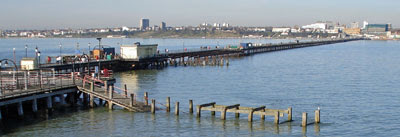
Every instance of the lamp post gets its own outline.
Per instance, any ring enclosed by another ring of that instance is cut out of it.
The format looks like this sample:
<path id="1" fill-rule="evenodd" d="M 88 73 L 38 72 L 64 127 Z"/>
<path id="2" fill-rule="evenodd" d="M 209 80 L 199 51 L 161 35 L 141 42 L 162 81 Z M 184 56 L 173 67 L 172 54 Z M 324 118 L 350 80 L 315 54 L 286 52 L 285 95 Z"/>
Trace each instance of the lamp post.
<path id="1" fill-rule="evenodd" d="M 91 55 L 90 50 L 91 49 L 90 46 L 91 43 L 88 43 L 88 51 L 89 57 Z"/>
<path id="2" fill-rule="evenodd" d="M 37 54 L 38 54 L 38 60 L 39 58 L 38 63 L 40 69 L 40 58 L 41 52 L 39 50 Z"/>
<path id="3" fill-rule="evenodd" d="M 25 53 L 26 51 L 25 57 L 27 57 L 27 51 L 28 45 L 25 45 Z"/>
<path id="4" fill-rule="evenodd" d="M 15 63 L 16 61 L 16 55 L 15 54 L 16 48 L 13 48 L 13 57 Z"/>
<path id="5" fill-rule="evenodd" d="M 38 47 L 36 45 L 35 51 L 35 55 L 36 63 L 38 63 L 39 64 L 37 59 L 38 57 Z"/>
<path id="6" fill-rule="evenodd" d="M 1 60 L 0 61 L 0 71 L 1 69 L 3 60 L 4 61 L 5 61 L 4 65 L 5 65 L 6 68 L 8 65 L 8 61 L 13 63 L 15 70 L 16 74 L 18 72 L 18 68 L 16 64 L 13 60 L 7 59 L 3 59 Z M 19 88 L 19 84 L 18 75 L 14 75 L 16 76 L 16 88 L 18 89 Z M 0 85 L 2 85 L 2 77 L 1 78 Z M 1 74 L 0 75 L 3 76 Z"/>
<path id="7" fill-rule="evenodd" d="M 63 64 L 62 57 L 62 52 L 61 54 L 62 50 L 62 44 L 60 42 L 59 46 L 60 50 L 59 53 L 60 51 L 59 55 L 60 53 L 59 57 L 61 58 L 60 63 L 61 64 Z"/>

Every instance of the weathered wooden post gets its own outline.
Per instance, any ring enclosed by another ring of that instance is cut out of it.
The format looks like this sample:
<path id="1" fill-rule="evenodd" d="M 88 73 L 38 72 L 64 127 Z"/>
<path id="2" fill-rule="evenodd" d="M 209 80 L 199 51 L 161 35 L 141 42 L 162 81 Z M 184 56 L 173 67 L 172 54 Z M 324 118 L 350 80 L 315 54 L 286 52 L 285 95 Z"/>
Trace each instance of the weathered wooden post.
<path id="1" fill-rule="evenodd" d="M 305 127 L 307 126 L 307 114 L 308 113 L 304 112 L 302 114 L 302 126 Z"/>
<path id="2" fill-rule="evenodd" d="M 320 123 L 320 109 L 316 110 L 315 111 L 315 123 Z"/>
<path id="3" fill-rule="evenodd" d="M 261 120 L 265 121 L 263 120 L 265 120 L 265 115 L 263 114 L 261 114 Z M 262 110 L 260 111 L 265 112 L 265 109 L 262 109 L 264 110 Z"/>
<path id="4" fill-rule="evenodd" d="M 134 94 L 130 94 L 130 106 L 133 107 L 135 102 L 134 101 Z"/>
<path id="5" fill-rule="evenodd" d="M 108 87 L 108 83 L 106 79 L 104 82 L 105 95 L 106 94 L 107 94 L 109 86 Z"/>
<path id="6" fill-rule="evenodd" d="M 235 117 L 238 118 L 240 117 L 240 113 L 238 112 L 239 108 L 239 106 L 237 107 L 236 108 L 237 111 L 235 113 Z"/>
<path id="7" fill-rule="evenodd" d="M 127 87 L 126 83 L 125 85 L 124 83 L 124 90 L 125 88 L 124 94 L 125 92 L 125 97 L 128 98 Z"/>
<path id="8" fill-rule="evenodd" d="M 113 98 L 113 88 L 110 84 L 109 89 L 109 95 L 110 101 L 108 101 L 108 106 L 111 111 L 113 108 L 113 102 L 111 101 Z"/>
<path id="9" fill-rule="evenodd" d="M 215 111 L 211 111 L 211 115 L 214 116 L 215 116 Z M 213 108 L 215 109 L 215 104 L 213 104 L 212 107 Z"/>
<path id="10" fill-rule="evenodd" d="M 275 124 L 279 124 L 279 122 L 280 112 L 278 110 L 275 114 L 274 122 Z"/>
<path id="11" fill-rule="evenodd" d="M 50 96 L 48 97 L 47 98 L 47 109 L 52 109 L 52 97 Z"/>
<path id="12" fill-rule="evenodd" d="M 222 120 L 226 120 L 226 114 L 227 108 L 225 107 L 224 107 L 222 112 L 221 110 L 221 118 Z"/>
<path id="13" fill-rule="evenodd" d="M 189 100 L 189 113 L 192 114 L 193 114 L 193 101 L 191 100 Z"/>
<path id="14" fill-rule="evenodd" d="M 145 105 L 148 105 L 148 92 L 144 92 L 144 95 Z"/>
<path id="15" fill-rule="evenodd" d="M 175 105 L 175 115 L 179 115 L 179 102 L 176 102 Z"/>
<path id="16" fill-rule="evenodd" d="M 292 107 L 289 107 L 288 110 L 288 121 L 292 121 Z"/>
<path id="17" fill-rule="evenodd" d="M 155 114 L 155 99 L 152 99 L 151 106 L 151 113 Z"/>
<path id="18" fill-rule="evenodd" d="M 252 110 L 249 110 L 248 118 L 248 122 L 252 122 L 253 121 L 253 117 L 254 109 L 250 109 Z"/>
<path id="19" fill-rule="evenodd" d="M 170 112 L 170 97 L 167 97 L 166 102 L 166 112 Z"/>
<path id="20" fill-rule="evenodd" d="M 199 119 L 201 116 L 201 107 L 202 106 L 198 105 L 196 106 L 197 116 Z"/>

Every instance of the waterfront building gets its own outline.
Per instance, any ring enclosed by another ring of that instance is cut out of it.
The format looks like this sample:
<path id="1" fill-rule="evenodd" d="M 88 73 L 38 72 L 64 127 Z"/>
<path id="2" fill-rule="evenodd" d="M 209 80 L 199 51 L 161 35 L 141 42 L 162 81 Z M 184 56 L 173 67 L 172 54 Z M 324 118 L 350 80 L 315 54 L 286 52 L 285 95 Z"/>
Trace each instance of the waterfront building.
<path id="1" fill-rule="evenodd" d="M 143 19 L 143 17 L 140 21 L 140 28 L 141 30 L 145 30 L 149 28 L 150 27 L 149 23 L 149 19 Z"/>
<path id="2" fill-rule="evenodd" d="M 160 29 L 164 31 L 165 29 L 166 31 L 166 23 L 165 22 L 161 22 Z"/>
<path id="3" fill-rule="evenodd" d="M 272 32 L 276 32 L 277 33 L 281 32 L 282 33 L 286 33 L 290 32 L 291 28 L 287 27 L 289 28 L 284 27 L 286 28 L 272 28 Z"/>
<path id="4" fill-rule="evenodd" d="M 342 31 L 345 33 L 349 35 L 360 35 L 361 33 L 361 29 L 359 28 L 346 28 Z"/>
<path id="5" fill-rule="evenodd" d="M 313 24 L 302 26 L 302 29 L 306 29 L 319 30 L 323 30 L 327 29 L 327 24 L 325 23 L 315 23 Z"/>
<path id="6" fill-rule="evenodd" d="M 389 31 L 389 24 L 367 24 L 365 30 L 368 32 L 385 32 Z"/>
<path id="7" fill-rule="evenodd" d="M 132 59 L 137 60 L 141 58 L 153 57 L 154 56 L 157 54 L 157 49 L 158 45 L 157 44 L 145 45 L 141 45 L 140 43 L 136 43 L 133 45 L 124 45 L 119 48 L 121 49 L 120 53 L 123 59 Z"/>

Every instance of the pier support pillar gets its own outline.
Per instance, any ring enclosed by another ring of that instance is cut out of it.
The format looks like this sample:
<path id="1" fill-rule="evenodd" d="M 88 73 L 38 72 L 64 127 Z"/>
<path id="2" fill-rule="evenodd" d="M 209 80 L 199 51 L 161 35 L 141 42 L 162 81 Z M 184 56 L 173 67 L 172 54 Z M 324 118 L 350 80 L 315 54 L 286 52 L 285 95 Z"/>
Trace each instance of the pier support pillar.
<path id="1" fill-rule="evenodd" d="M 252 110 L 251 109 L 248 115 L 248 122 L 252 122 L 253 120 L 253 115 L 254 111 Z"/>
<path id="2" fill-rule="evenodd" d="M 315 123 L 320 123 L 320 110 L 318 109 L 319 110 L 315 110 Z"/>
<path id="3" fill-rule="evenodd" d="M 201 106 L 196 106 L 197 116 L 199 119 L 201 116 Z"/>
<path id="4" fill-rule="evenodd" d="M 279 124 L 279 116 L 280 114 L 278 110 L 275 114 L 274 124 Z"/>
<path id="5" fill-rule="evenodd" d="M 178 117 L 179 113 L 179 102 L 176 102 L 175 105 L 175 115 L 177 115 Z"/>
<path id="6" fill-rule="evenodd" d="M 110 84 L 109 89 L 109 96 L 110 100 L 112 100 L 113 96 L 113 88 Z M 113 102 L 111 101 L 108 101 L 108 106 L 111 111 L 113 108 Z"/>
<path id="7" fill-rule="evenodd" d="M 292 107 L 289 107 L 288 110 L 288 121 L 292 121 Z"/>
<path id="8" fill-rule="evenodd" d="M 63 94 L 59 96 L 60 100 L 60 104 L 63 105 L 65 105 L 66 104 L 65 99 L 65 98 L 64 94 Z"/>
<path id="9" fill-rule="evenodd" d="M 52 109 L 52 97 L 50 96 L 48 97 L 47 98 L 47 109 Z"/>
<path id="10" fill-rule="evenodd" d="M 155 114 L 155 101 L 156 100 L 152 99 L 151 106 L 151 113 L 154 114 Z"/>
<path id="11" fill-rule="evenodd" d="M 227 109 L 226 106 L 222 112 L 221 110 L 221 118 L 222 120 L 226 120 L 226 113 Z"/>
<path id="12" fill-rule="evenodd" d="M 235 117 L 238 118 L 240 117 L 240 113 L 239 112 L 235 112 Z M 237 109 L 235 110 L 239 110 L 239 106 L 235 108 Z"/>
<path id="13" fill-rule="evenodd" d="M 305 127 L 307 126 L 307 114 L 308 113 L 304 112 L 302 114 L 302 126 Z"/>
<path id="14" fill-rule="evenodd" d="M 69 98 L 71 107 L 72 106 L 76 105 L 75 104 L 75 92 L 69 94 L 70 97 Z"/>
<path id="15" fill-rule="evenodd" d="M 23 107 L 22 102 L 18 102 L 18 116 L 23 116 Z"/>
<path id="16" fill-rule="evenodd" d="M 214 116 L 215 116 L 215 111 L 211 111 L 211 115 Z M 215 108 L 215 104 L 214 105 L 213 103 L 212 108 Z"/>
<path id="17" fill-rule="evenodd" d="M 134 94 L 130 94 L 130 106 L 133 107 L 135 103 L 134 98 Z"/>
<path id="18" fill-rule="evenodd" d="M 192 114 L 193 114 L 193 101 L 191 100 L 189 100 L 189 113 Z"/>
<path id="19" fill-rule="evenodd" d="M 32 110 L 35 114 L 38 110 L 37 105 L 37 100 L 35 97 L 32 102 Z"/>
<path id="20" fill-rule="evenodd" d="M 145 105 L 148 105 L 148 92 L 144 92 L 144 95 Z"/>
<path id="21" fill-rule="evenodd" d="M 94 96 L 93 95 L 89 95 L 90 97 L 90 99 L 89 104 L 91 108 L 94 108 Z"/>
<path id="22" fill-rule="evenodd" d="M 166 102 L 166 112 L 170 112 L 170 97 L 167 97 Z"/>

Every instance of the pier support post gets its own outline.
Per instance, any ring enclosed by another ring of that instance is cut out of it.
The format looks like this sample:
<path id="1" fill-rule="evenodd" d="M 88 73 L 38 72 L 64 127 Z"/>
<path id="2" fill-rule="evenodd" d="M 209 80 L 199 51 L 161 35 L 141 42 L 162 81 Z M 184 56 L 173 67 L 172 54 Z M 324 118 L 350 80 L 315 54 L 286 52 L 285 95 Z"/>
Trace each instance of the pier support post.
<path id="1" fill-rule="evenodd" d="M 62 93 L 59 97 L 60 99 L 60 103 L 61 105 L 65 105 L 66 104 L 65 99 L 64 93 L 63 95 Z"/>
<path id="2" fill-rule="evenodd" d="M 279 118 L 280 114 L 278 110 L 275 114 L 274 123 L 275 124 L 279 124 Z"/>
<path id="3" fill-rule="evenodd" d="M 23 116 L 23 107 L 22 102 L 18 102 L 18 116 Z"/>
<path id="4" fill-rule="evenodd" d="M 90 97 L 89 104 L 89 105 L 92 109 L 94 106 L 94 98 L 93 94 L 89 95 L 90 96 L 89 99 Z"/>
<path id="5" fill-rule="evenodd" d="M 305 127 L 307 126 L 307 114 L 308 113 L 304 112 L 302 114 L 302 126 Z"/>
<path id="6" fill-rule="evenodd" d="M 170 97 L 167 97 L 166 102 L 166 112 L 170 112 Z"/>
<path id="7" fill-rule="evenodd" d="M 315 123 L 320 123 L 320 110 L 318 109 L 319 110 L 315 110 Z"/>
<path id="8" fill-rule="evenodd" d="M 239 112 L 235 112 L 235 117 L 238 118 L 240 117 L 240 113 Z M 237 109 L 235 110 L 239 110 L 239 106 L 235 108 Z"/>
<path id="9" fill-rule="evenodd" d="M 1 106 L 0 108 L 0 123 L 2 119 L 2 117 Z"/>
<path id="10" fill-rule="evenodd" d="M 107 80 L 104 81 L 104 87 L 106 95 L 109 89 L 107 88 L 109 88 Z"/>
<path id="11" fill-rule="evenodd" d="M 222 120 L 226 120 L 226 114 L 227 108 L 225 106 L 222 112 L 221 110 L 221 118 Z"/>
<path id="12" fill-rule="evenodd" d="M 52 109 L 52 97 L 50 96 L 48 97 L 47 98 L 47 109 Z"/>
<path id="13" fill-rule="evenodd" d="M 156 100 L 152 99 L 151 106 L 151 113 L 155 114 L 155 101 Z"/>
<path id="14" fill-rule="evenodd" d="M 124 83 L 124 90 L 125 88 L 124 94 L 125 92 L 125 97 L 128 98 L 127 87 L 126 83 L 125 85 Z"/>
<path id="15" fill-rule="evenodd" d="M 37 105 L 37 100 L 35 97 L 32 101 L 32 110 L 35 114 L 38 110 Z"/>
<path id="16" fill-rule="evenodd" d="M 179 113 L 179 102 L 176 102 L 175 105 L 175 115 L 177 115 L 178 117 Z"/>
<path id="17" fill-rule="evenodd" d="M 215 111 L 211 111 L 211 115 L 214 116 L 215 116 Z M 215 104 L 214 105 L 213 103 L 212 108 L 215 108 Z"/>
<path id="18" fill-rule="evenodd" d="M 110 101 L 108 101 L 108 106 L 111 111 L 113 108 L 113 102 L 111 101 L 113 97 L 113 88 L 110 84 L 109 89 L 109 95 Z"/>
<path id="19" fill-rule="evenodd" d="M 192 114 L 193 114 L 193 101 L 191 100 L 189 100 L 189 113 Z"/>
<path id="20" fill-rule="evenodd" d="M 83 100 L 83 105 L 86 107 L 88 104 L 88 94 L 82 92 L 83 96 L 82 94 L 83 98 L 82 97 Z"/>
<path id="21" fill-rule="evenodd" d="M 197 117 L 200 118 L 201 116 L 201 106 L 197 105 L 196 108 L 197 113 Z"/>
<path id="22" fill-rule="evenodd" d="M 265 121 L 263 120 L 265 120 L 265 115 L 263 114 L 261 114 L 261 120 Z M 264 110 L 262 110 L 260 111 L 265 112 L 265 109 L 262 109 Z"/>
<path id="23" fill-rule="evenodd" d="M 254 111 L 252 110 L 251 109 L 248 115 L 248 122 L 252 122 L 253 120 L 253 115 Z"/>
<path id="24" fill-rule="evenodd" d="M 130 94 L 130 106 L 133 107 L 135 102 L 134 101 L 134 94 Z"/>
<path id="25" fill-rule="evenodd" d="M 75 92 L 69 94 L 70 98 L 69 96 L 70 101 L 70 105 L 73 106 L 75 105 Z"/>
<path id="26" fill-rule="evenodd" d="M 288 110 L 288 121 L 292 121 L 292 107 L 289 107 Z"/>
<path id="27" fill-rule="evenodd" d="M 145 105 L 148 105 L 148 92 L 144 92 L 144 95 Z"/>

